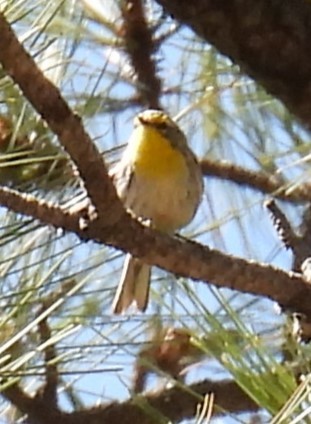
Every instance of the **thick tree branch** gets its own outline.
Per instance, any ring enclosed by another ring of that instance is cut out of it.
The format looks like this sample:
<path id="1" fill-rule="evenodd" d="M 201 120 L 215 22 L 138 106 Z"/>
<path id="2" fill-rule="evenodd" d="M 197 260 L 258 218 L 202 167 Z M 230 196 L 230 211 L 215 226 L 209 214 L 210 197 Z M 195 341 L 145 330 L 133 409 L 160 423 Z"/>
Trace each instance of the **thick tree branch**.
<path id="1" fill-rule="evenodd" d="M 310 107 L 311 87 L 311 58 L 310 51 L 311 29 L 311 3 L 307 0 L 232 0 L 228 1 L 200 0 L 193 2 L 186 0 L 157 0 L 165 9 L 167 13 L 175 17 L 178 21 L 187 25 L 192 28 L 194 32 L 213 45 L 222 53 L 232 59 L 244 71 L 262 85 L 270 93 L 284 102 L 288 109 L 298 117 L 309 129 L 311 125 L 311 111 Z"/>
<path id="2" fill-rule="evenodd" d="M 147 263 L 161 267 L 177 275 L 189 277 L 195 280 L 213 284 L 220 287 L 225 287 L 247 293 L 265 296 L 292 310 L 311 316 L 311 305 L 309 300 L 311 295 L 311 284 L 305 281 L 299 274 L 289 273 L 268 265 L 231 256 L 190 241 L 177 237 L 173 238 L 143 226 L 127 214 L 112 227 L 108 227 L 100 220 L 96 219 L 89 222 L 87 228 L 81 229 L 79 225 L 79 216 L 65 212 L 60 208 L 46 204 L 42 201 L 38 204 L 32 196 L 19 195 L 16 191 L 0 188 L 0 204 L 9 208 L 14 212 L 28 215 L 38 219 L 45 224 L 49 224 L 77 234 L 82 240 L 93 240 L 131 253 L 135 256 L 140 257 Z"/>
<path id="3" fill-rule="evenodd" d="M 108 422 L 112 424 L 117 423 L 130 424 L 134 423 L 147 424 L 155 423 L 159 422 L 159 414 L 163 415 L 173 422 L 177 422 L 183 419 L 191 418 L 195 417 L 197 405 L 206 394 L 214 393 L 217 409 L 214 410 L 214 416 L 218 416 L 223 414 L 221 410 L 233 413 L 237 413 L 258 411 L 258 407 L 242 390 L 234 381 L 228 380 L 220 382 L 215 382 L 208 380 L 202 382 L 193 384 L 185 390 L 176 387 L 154 394 L 134 399 L 121 403 L 113 403 L 71 413 L 62 413 L 39 399 L 33 399 L 27 395 L 17 386 L 12 386 L 4 391 L 4 396 L 13 403 L 16 407 L 29 416 L 31 423 L 42 424 L 81 424 L 97 424 Z M 149 408 L 156 410 L 157 414 L 153 418 Z"/>
<path id="4" fill-rule="evenodd" d="M 61 420 L 63 415 L 59 410 L 54 408 L 54 405 L 50 405 L 41 399 L 39 398 L 34 398 L 25 393 L 23 389 L 17 384 L 13 384 L 7 388 L 2 391 L 2 396 L 13 404 L 19 411 L 28 416 L 30 424 L 44 424 L 42 423 L 51 424 L 57 422 L 58 424 L 62 424 Z"/>

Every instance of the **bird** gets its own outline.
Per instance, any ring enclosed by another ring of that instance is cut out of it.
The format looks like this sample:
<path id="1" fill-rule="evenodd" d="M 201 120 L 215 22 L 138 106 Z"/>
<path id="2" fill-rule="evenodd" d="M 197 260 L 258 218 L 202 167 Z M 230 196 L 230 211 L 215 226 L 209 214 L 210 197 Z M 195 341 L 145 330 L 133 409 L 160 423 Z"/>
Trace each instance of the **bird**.
<path id="1" fill-rule="evenodd" d="M 200 167 L 195 155 L 188 146 L 186 136 L 170 116 L 162 110 L 148 109 L 137 114 L 134 120 L 134 128 L 120 161 L 110 170 L 110 175 L 115 185 L 117 193 L 127 210 L 135 217 L 158 231 L 171 234 L 184 227 L 191 222 L 195 215 L 202 198 L 203 188 L 203 179 Z M 116 314 L 123 314 L 132 304 L 136 304 L 136 310 L 144 312 L 148 306 L 151 266 L 127 253 L 125 260 L 119 284 L 116 291 L 112 305 L 112 311 Z"/>

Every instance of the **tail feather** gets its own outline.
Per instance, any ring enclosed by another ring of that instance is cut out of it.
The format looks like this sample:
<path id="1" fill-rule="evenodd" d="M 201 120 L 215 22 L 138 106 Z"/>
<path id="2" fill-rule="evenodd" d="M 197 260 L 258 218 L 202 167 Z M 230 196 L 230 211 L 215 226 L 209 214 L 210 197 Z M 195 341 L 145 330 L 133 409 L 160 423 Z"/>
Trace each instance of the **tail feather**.
<path id="1" fill-rule="evenodd" d="M 134 283 L 135 288 L 135 292 L 134 296 L 138 310 L 142 312 L 146 310 L 148 304 L 150 284 L 151 268 L 150 266 L 139 262 L 139 270 Z"/>
<path id="2" fill-rule="evenodd" d="M 117 314 L 123 313 L 134 301 L 138 309 L 142 312 L 146 310 L 149 297 L 149 285 L 151 269 L 150 266 L 143 263 L 138 259 L 134 258 L 130 255 L 127 255 L 125 260 L 121 277 L 114 300 L 112 306 L 113 312 Z"/>

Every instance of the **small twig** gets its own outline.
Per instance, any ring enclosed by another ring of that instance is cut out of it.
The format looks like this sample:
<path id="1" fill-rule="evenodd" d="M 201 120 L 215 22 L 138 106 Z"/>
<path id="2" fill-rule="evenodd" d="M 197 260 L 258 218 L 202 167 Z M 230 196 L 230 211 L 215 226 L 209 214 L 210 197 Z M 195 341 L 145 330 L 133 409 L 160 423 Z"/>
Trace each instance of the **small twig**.
<path id="1" fill-rule="evenodd" d="M 293 254 L 293 264 L 292 269 L 296 272 L 302 272 L 305 276 L 304 269 L 305 267 L 302 268 L 302 266 L 311 255 L 311 246 L 309 242 L 309 232 L 306 239 L 305 234 L 297 235 L 293 230 L 290 223 L 285 215 L 278 206 L 274 200 L 270 199 L 265 202 L 265 205 L 270 212 L 271 213 L 272 221 L 281 240 L 286 248 L 291 250 Z"/>
<path id="2" fill-rule="evenodd" d="M 59 381 L 59 374 L 55 360 L 57 356 L 57 353 L 54 345 L 48 343 L 44 351 L 45 375 L 45 384 L 39 390 L 36 396 L 49 404 L 54 408 L 57 409 L 58 405 L 57 392 Z M 57 301 L 62 298 L 78 284 L 74 279 L 67 279 L 58 290 L 48 295 L 43 299 L 42 304 L 37 315 L 40 316 Z M 51 338 L 51 331 L 48 322 L 48 317 L 46 317 L 38 323 L 38 330 L 41 344 L 46 344 Z"/>
<path id="3" fill-rule="evenodd" d="M 58 382 L 58 370 L 56 364 L 53 362 L 57 356 L 55 346 L 52 344 L 48 344 L 44 351 L 45 377 L 45 383 L 39 390 L 36 395 L 36 398 L 39 398 L 48 404 L 56 410 L 58 402 L 57 396 Z M 50 340 L 51 336 L 51 331 L 49 326 L 47 317 L 38 323 L 38 330 L 40 338 L 40 342 L 43 344 Z M 39 311 L 39 315 L 43 313 L 47 307 L 43 304 Z"/>
<path id="4" fill-rule="evenodd" d="M 283 243 L 286 248 L 292 250 L 295 255 L 295 253 L 300 243 L 300 239 L 292 229 L 290 224 L 286 216 L 281 210 L 273 199 L 270 199 L 265 202 L 265 207 L 269 210 L 273 224 L 278 234 L 280 239 Z"/>
<path id="5" fill-rule="evenodd" d="M 307 224 L 310 217 L 306 213 L 304 217 L 305 230 L 302 235 L 298 235 L 293 231 L 289 222 L 286 216 L 280 209 L 274 200 L 270 199 L 264 203 L 271 214 L 274 225 L 279 236 L 285 247 L 291 250 L 293 254 L 293 262 L 292 269 L 297 272 L 301 273 L 307 282 L 311 283 L 311 256 L 310 233 L 309 227 Z M 291 322 L 293 323 L 291 330 L 288 334 L 288 338 L 292 338 L 298 341 L 310 342 L 311 319 L 309 315 L 293 313 Z M 287 359 L 291 353 L 286 351 L 288 343 L 285 343 L 284 356 Z"/>

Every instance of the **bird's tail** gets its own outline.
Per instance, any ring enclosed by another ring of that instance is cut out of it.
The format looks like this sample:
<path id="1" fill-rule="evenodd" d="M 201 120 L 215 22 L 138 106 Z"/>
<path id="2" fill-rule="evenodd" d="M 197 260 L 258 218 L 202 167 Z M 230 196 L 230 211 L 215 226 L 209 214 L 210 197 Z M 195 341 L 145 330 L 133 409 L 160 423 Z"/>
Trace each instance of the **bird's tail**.
<path id="1" fill-rule="evenodd" d="M 149 288 L 151 267 L 145 264 L 138 259 L 134 258 L 128 254 L 125 259 L 125 260 L 121 277 L 113 302 L 112 307 L 113 312 L 117 314 L 123 313 L 133 302 L 135 302 L 138 310 L 145 311 L 147 307 L 149 295 Z"/>

